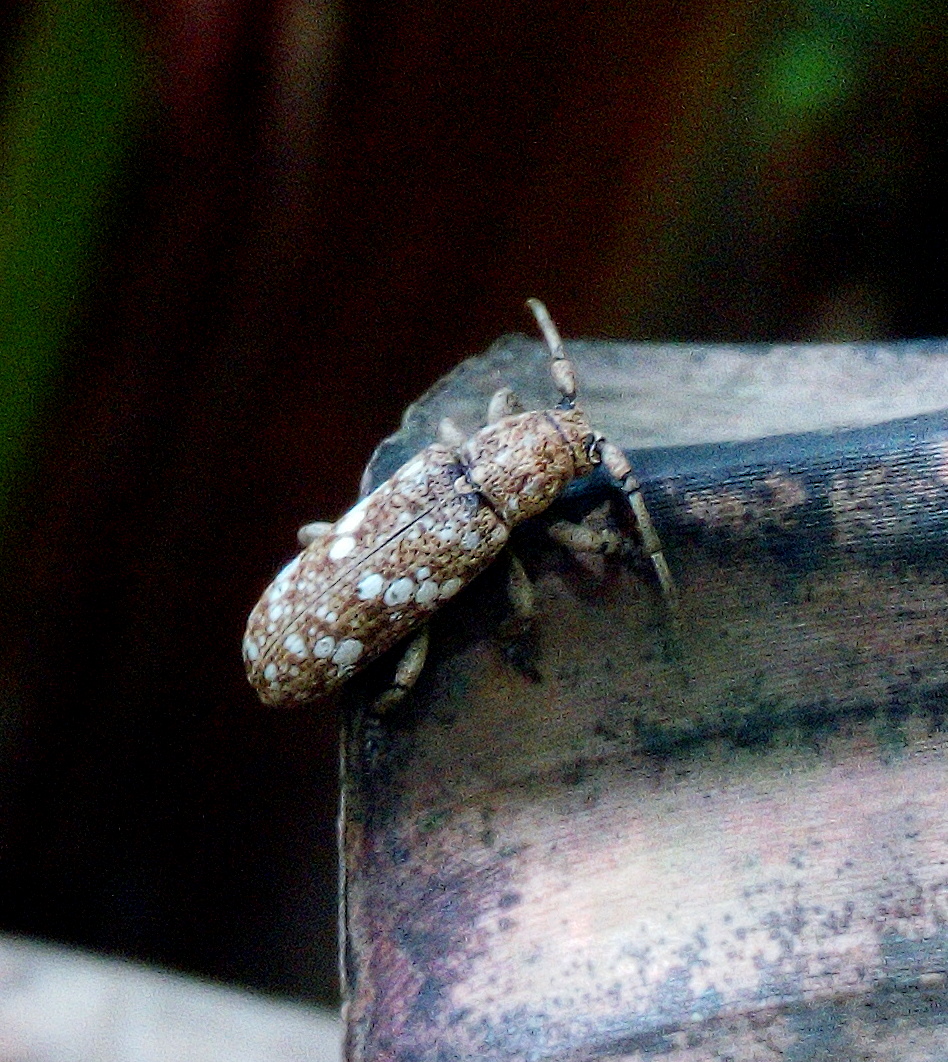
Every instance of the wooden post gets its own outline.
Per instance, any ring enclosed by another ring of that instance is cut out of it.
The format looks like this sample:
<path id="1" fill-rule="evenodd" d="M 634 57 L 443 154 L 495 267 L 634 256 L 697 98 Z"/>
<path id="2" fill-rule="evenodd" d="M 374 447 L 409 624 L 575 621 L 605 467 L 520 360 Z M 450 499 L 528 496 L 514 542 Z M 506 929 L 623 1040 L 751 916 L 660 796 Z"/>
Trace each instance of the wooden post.
<path id="1" fill-rule="evenodd" d="M 629 452 L 679 586 L 680 616 L 670 620 L 648 566 L 635 557 L 579 561 L 547 543 L 540 527 L 524 528 L 516 547 L 536 585 L 537 615 L 530 638 L 511 651 L 499 634 L 508 619 L 501 562 L 436 616 L 429 665 L 410 701 L 376 724 L 363 711 L 392 665 L 383 659 L 348 691 L 343 778 L 343 954 L 349 1061 L 561 1059 L 927 1059 L 948 1053 L 948 735 L 942 729 L 948 698 L 948 354 L 946 343 L 761 347 L 647 346 L 599 342 L 566 344 L 580 379 L 580 400 L 600 429 Z M 551 403 L 541 344 L 510 336 L 451 375 L 407 413 L 403 429 L 377 452 L 363 486 L 371 488 L 431 437 L 446 412 L 473 431 L 494 388 L 509 383 L 533 409 Z M 576 486 L 560 508 L 575 517 L 598 506 L 609 491 L 598 481 Z"/>

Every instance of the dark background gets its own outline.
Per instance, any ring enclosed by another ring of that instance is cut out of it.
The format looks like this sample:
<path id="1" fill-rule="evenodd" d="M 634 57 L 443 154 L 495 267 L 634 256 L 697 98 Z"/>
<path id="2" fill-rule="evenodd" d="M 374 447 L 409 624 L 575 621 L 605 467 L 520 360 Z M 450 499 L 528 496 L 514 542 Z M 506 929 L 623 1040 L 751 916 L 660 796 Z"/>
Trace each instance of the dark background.
<path id="1" fill-rule="evenodd" d="M 355 498 L 361 469 L 378 439 L 395 428 L 402 408 L 449 368 L 505 331 L 528 329 L 523 297 L 541 295 L 565 334 L 708 340 L 904 337 L 948 333 L 945 201 L 948 141 L 948 20 L 939 7 L 893 0 L 745 2 L 435 3 L 42 0 L 1 14 L 0 398 L 2 552 L 0 556 L 0 928 L 144 959 L 256 987 L 327 1001 L 334 999 L 336 718 L 331 705 L 284 715 L 261 708 L 244 680 L 239 649 L 245 615 L 272 574 L 292 553 L 299 524 L 340 514 Z"/>

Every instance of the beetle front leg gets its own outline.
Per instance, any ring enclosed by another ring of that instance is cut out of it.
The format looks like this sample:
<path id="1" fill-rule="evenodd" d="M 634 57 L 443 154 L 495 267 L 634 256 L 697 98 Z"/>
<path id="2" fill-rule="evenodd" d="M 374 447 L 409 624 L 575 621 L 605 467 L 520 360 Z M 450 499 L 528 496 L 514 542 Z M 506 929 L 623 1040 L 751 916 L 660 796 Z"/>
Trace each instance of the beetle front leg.
<path id="1" fill-rule="evenodd" d="M 458 449 L 466 441 L 466 437 L 451 417 L 443 417 L 438 425 L 437 432 L 437 438 L 439 442 L 454 449 Z"/>
<path id="2" fill-rule="evenodd" d="M 524 412 L 524 406 L 517 394 L 510 387 L 503 387 L 494 393 L 488 405 L 486 423 L 491 426 L 507 416 Z"/>
<path id="3" fill-rule="evenodd" d="M 655 529 L 641 492 L 639 484 L 624 453 L 612 443 L 600 439 L 594 444 L 604 466 L 626 496 L 631 507 L 643 548 L 653 565 L 667 606 L 673 613 L 677 608 L 677 589 L 664 555 L 661 541 Z"/>
<path id="4" fill-rule="evenodd" d="M 381 715 L 388 711 L 403 699 L 416 683 L 424 668 L 429 648 L 429 631 L 426 625 L 412 638 L 405 650 L 397 666 L 392 684 L 376 701 L 374 707 L 377 715 Z"/>

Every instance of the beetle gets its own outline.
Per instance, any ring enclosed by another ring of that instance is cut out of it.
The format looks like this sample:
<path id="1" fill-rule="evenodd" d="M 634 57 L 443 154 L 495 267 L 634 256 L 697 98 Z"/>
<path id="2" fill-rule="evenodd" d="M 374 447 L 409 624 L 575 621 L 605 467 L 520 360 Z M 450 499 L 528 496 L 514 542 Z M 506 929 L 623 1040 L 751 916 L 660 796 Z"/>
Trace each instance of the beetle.
<path id="1" fill-rule="evenodd" d="M 576 405 L 576 378 L 555 325 L 539 299 L 527 301 L 549 348 L 551 377 L 562 398 L 556 408 L 525 412 L 510 388 L 497 391 L 488 406 L 487 425 L 466 439 L 450 420 L 441 422 L 438 441 L 422 450 L 336 522 L 309 524 L 298 533 L 305 548 L 274 578 L 249 617 L 242 650 L 249 679 L 266 705 L 287 705 L 326 694 L 418 628 L 396 670 L 393 683 L 377 704 L 382 711 L 409 691 L 421 671 L 427 650 L 427 618 L 501 554 L 515 525 L 545 511 L 570 482 L 602 464 L 629 502 L 645 554 L 650 558 L 668 607 L 675 610 L 676 588 L 638 484 L 623 452 L 593 429 L 585 413 Z M 558 540 L 576 550 L 612 550 L 615 537 L 563 522 L 550 528 Z M 533 593 L 520 562 L 511 561 L 511 598 L 518 613 L 530 615 Z"/>

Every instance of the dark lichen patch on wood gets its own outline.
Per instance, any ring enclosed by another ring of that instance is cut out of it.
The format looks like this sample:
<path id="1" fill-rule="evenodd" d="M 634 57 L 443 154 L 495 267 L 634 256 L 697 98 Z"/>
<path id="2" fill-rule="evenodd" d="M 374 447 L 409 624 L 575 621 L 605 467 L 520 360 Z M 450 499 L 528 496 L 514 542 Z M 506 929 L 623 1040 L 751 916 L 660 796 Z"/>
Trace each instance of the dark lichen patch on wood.
<path id="1" fill-rule="evenodd" d="M 948 742 L 944 722 L 948 693 L 948 544 L 940 413 L 898 424 L 749 444 L 678 447 L 643 455 L 637 465 L 679 587 L 682 612 L 673 623 L 640 557 L 580 564 L 528 527 L 519 543 L 538 595 L 529 652 L 518 660 L 497 636 L 510 616 L 499 565 L 435 618 L 431 662 L 409 704 L 378 724 L 361 710 L 384 681 L 385 661 L 351 689 L 343 815 L 350 1059 L 651 1058 L 925 1058 L 948 1052 L 946 989 Z M 560 510 L 578 516 L 603 502 L 603 484 L 593 482 L 563 500 Z M 497 363 L 460 374 L 474 389 L 468 412 L 499 383 Z"/>

